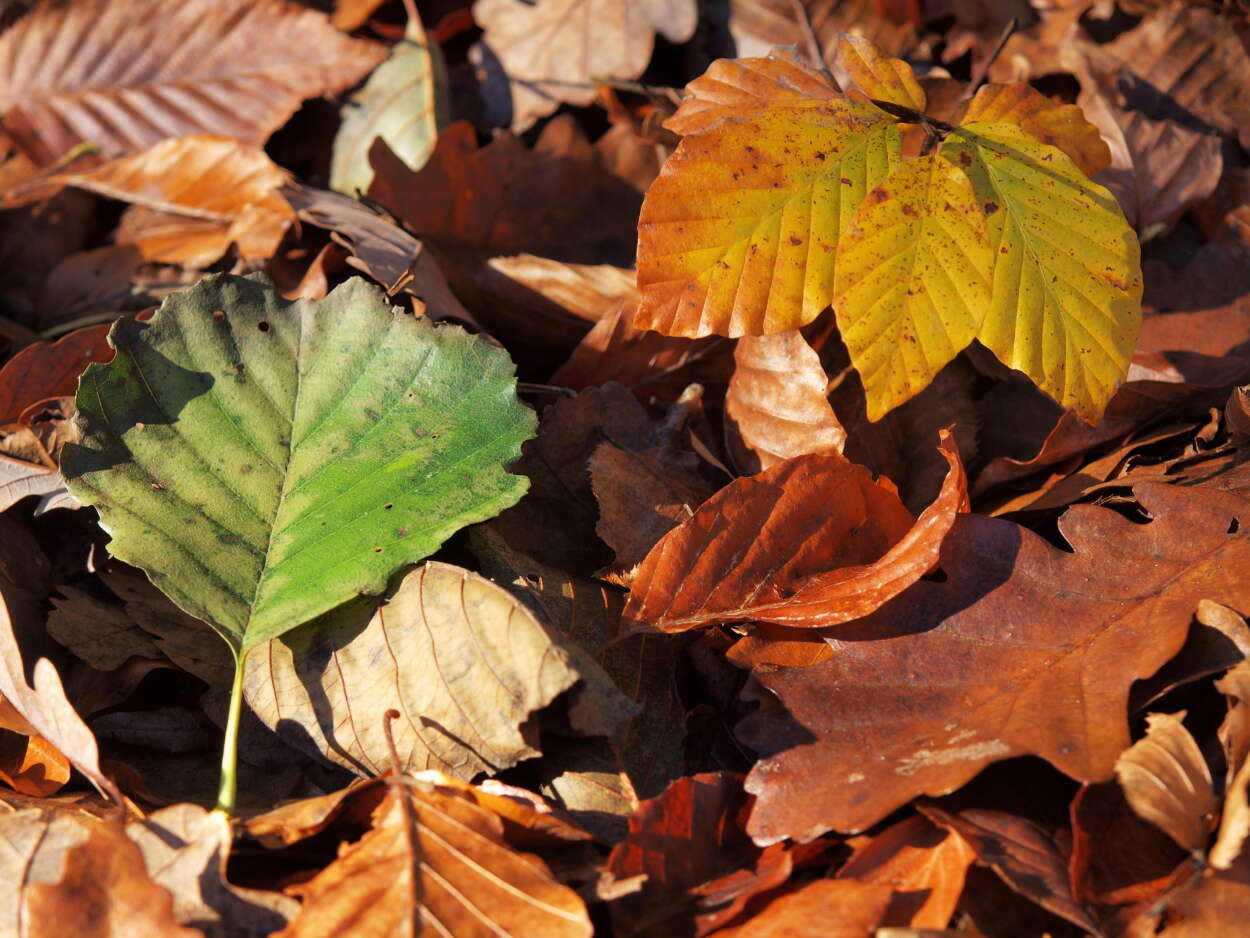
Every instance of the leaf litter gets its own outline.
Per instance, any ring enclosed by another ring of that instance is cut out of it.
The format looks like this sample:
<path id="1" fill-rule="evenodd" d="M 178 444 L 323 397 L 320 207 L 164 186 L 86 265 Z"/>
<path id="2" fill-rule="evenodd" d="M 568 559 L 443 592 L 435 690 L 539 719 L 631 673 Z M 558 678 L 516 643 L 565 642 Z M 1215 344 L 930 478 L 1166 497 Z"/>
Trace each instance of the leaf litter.
<path id="1" fill-rule="evenodd" d="M 0 933 L 223 936 L 976 936 L 1225 937 L 1250 918 L 1250 594 L 1249 185 L 1250 18 L 1237 3 L 731 0 L 719 12 L 687 0 L 354 0 L 164 5 L 153 0 L 33 0 L 0 13 L 0 251 L 5 271 L 0 336 Z"/>

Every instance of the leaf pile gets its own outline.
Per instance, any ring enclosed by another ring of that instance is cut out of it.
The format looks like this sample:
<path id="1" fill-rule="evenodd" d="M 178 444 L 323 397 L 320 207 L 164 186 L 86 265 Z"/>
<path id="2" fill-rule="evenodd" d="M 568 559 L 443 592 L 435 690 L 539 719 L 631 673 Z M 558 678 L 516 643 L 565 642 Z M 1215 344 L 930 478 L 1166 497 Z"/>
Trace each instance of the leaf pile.
<path id="1" fill-rule="evenodd" d="M 1235 3 L 885 0 L 263 0 L 26 0 L 0 11 L 0 932 L 3 936 L 605 938 L 938 938 L 1226 938 L 1250 922 L 1250 12 Z"/>

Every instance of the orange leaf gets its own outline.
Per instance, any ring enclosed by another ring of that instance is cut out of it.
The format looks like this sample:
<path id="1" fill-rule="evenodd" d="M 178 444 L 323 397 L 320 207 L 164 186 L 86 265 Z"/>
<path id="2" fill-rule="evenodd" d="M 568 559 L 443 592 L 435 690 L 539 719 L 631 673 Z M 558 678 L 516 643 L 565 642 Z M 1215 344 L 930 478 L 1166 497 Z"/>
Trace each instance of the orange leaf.
<path id="1" fill-rule="evenodd" d="M 966 482 L 952 436 L 943 431 L 941 449 L 951 467 L 938 497 L 915 522 L 888 481 L 873 479 L 868 471 L 831 452 L 784 461 L 758 475 L 736 480 L 702 505 L 691 519 L 661 539 L 639 567 L 624 617 L 634 623 L 673 633 L 722 621 L 753 620 L 809 628 L 833 625 L 866 615 L 934 568 L 943 538 L 966 501 Z"/>
<path id="2" fill-rule="evenodd" d="M 911 66 L 901 59 L 891 57 L 863 36 L 848 34 L 840 37 L 838 43 L 838 61 L 851 77 L 856 87 L 868 97 L 923 111 L 926 103 L 926 94 L 917 81 Z"/>

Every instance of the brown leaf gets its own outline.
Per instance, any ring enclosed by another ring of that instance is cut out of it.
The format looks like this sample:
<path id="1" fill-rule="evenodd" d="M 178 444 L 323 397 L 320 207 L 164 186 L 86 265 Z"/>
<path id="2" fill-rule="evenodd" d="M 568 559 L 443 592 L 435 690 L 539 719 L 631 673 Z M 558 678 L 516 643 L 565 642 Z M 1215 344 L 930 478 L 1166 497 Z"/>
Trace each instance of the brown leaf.
<path id="1" fill-rule="evenodd" d="M 1121 754 L 1116 763 L 1115 771 L 1128 802 L 1139 815 L 1164 831 L 1184 850 L 1196 854 L 1203 852 L 1217 817 L 1217 806 L 1208 767 L 1196 743 L 1181 721 L 1182 715 L 1152 714 L 1147 717 L 1147 735 Z"/>
<path id="2" fill-rule="evenodd" d="M 1230 535 L 1230 522 L 1250 510 L 1244 496 L 1217 489 L 1140 484 L 1133 491 L 1154 520 L 1138 525 L 1107 509 L 1076 505 L 1059 520 L 1059 531 L 1073 548 L 1069 554 L 1010 522 L 973 515 L 959 515 L 941 548 L 945 582 L 921 582 L 873 615 L 840 628 L 828 638 L 835 655 L 814 667 L 756 673 L 806 732 L 807 743 L 763 759 L 749 775 L 746 788 L 759 796 L 749 827 L 758 842 L 810 838 L 823 831 L 863 829 L 920 793 L 943 794 L 959 787 L 988 763 L 1020 754 L 1038 754 L 1075 779 L 1094 782 L 1111 778 L 1117 756 L 1129 745 L 1126 704 L 1133 680 L 1152 674 L 1183 645 L 1197 599 L 1212 596 L 1239 607 L 1250 601 L 1242 581 L 1225 574 L 1250 559 L 1246 529 Z M 811 777 L 838 778 L 842 782 L 811 790 Z M 783 731 L 751 727 L 754 738 Z M 1230 487 L 1241 476 L 1226 474 Z"/>
<path id="3" fill-rule="evenodd" d="M 1250 854 L 1243 854 L 1229 870 L 1209 869 L 1184 887 L 1167 896 L 1166 926 L 1158 932 L 1160 938 L 1222 938 L 1235 934 L 1250 917 Z"/>
<path id="4" fill-rule="evenodd" d="M 819 358 L 798 330 L 769 336 L 744 336 L 736 341 L 734 370 L 725 399 L 727 444 L 737 466 L 747 474 L 766 469 L 786 459 L 812 453 L 841 452 L 848 436 L 828 400 L 828 379 Z"/>
<path id="5" fill-rule="evenodd" d="M 478 276 L 478 281 L 494 295 L 523 309 L 527 314 L 552 316 L 557 310 L 580 321 L 591 323 L 597 322 L 623 301 L 637 298 L 634 271 L 608 265 L 571 264 L 528 254 L 520 254 L 515 256 L 491 258 Z"/>
<path id="6" fill-rule="evenodd" d="M 860 847 L 838 871 L 838 878 L 852 878 L 861 882 L 889 885 L 895 894 L 881 922 L 886 925 L 941 929 L 950 922 L 964 888 L 965 875 L 976 854 L 960 834 L 938 828 L 923 817 L 912 816 L 888 828 Z"/>
<path id="7" fill-rule="evenodd" d="M 149 878 L 140 849 L 126 837 L 116 822 L 97 821 L 87 824 L 85 837 L 65 851 L 60 872 L 54 880 L 29 882 L 23 891 L 21 907 L 22 928 L 20 934 L 29 938 L 62 938 L 67 934 L 89 938 L 195 938 L 203 933 L 177 924 L 171 895 Z"/>
<path id="8" fill-rule="evenodd" d="M 383 731 L 385 711 L 395 708 L 406 716 L 393 727 L 404 770 L 432 768 L 467 779 L 483 771 L 496 772 L 538 752 L 523 723 L 580 679 L 567 653 L 555 643 L 549 630 L 518 600 L 485 578 L 452 565 L 429 562 L 408 574 L 383 605 L 366 600 L 255 649 L 246 661 L 245 694 L 253 710 L 269 726 L 299 748 L 362 775 L 381 774 L 391 765 Z"/>
<path id="9" fill-rule="evenodd" d="M 922 812 L 935 823 L 959 834 L 975 851 L 978 862 L 991 867 L 1008 886 L 1055 914 L 1092 932 L 1098 932 L 1098 926 L 1088 910 L 1072 898 L 1066 860 L 1052 839 L 1041 828 L 1024 818 L 998 811 L 972 810 L 951 814 L 934 807 L 921 807 Z"/>
<path id="10" fill-rule="evenodd" d="M 332 28 L 324 15 L 282 0 L 193 0 L 173 7 L 159 0 L 86 0 L 68 4 L 45 0 L 0 37 L 0 113 L 4 113 L 6 133 L 39 165 L 49 165 L 83 140 L 98 146 L 101 157 L 110 158 L 142 150 L 166 138 L 211 132 L 260 146 L 296 109 L 304 98 L 336 92 L 354 84 L 385 58 L 385 49 L 377 44 L 347 38 Z M 270 37 L 258 44 L 257 35 Z"/>
<path id="11" fill-rule="evenodd" d="M 0 781 L 20 793 L 37 797 L 46 797 L 58 791 L 70 779 L 70 763 L 51 743 L 36 734 L 31 726 L 4 698 L 0 696 Z"/>
<path id="12" fill-rule="evenodd" d="M 915 31 L 911 23 L 896 23 L 882 15 L 877 0 L 799 0 L 811 21 L 826 62 L 834 58 L 837 34 L 853 32 L 866 38 L 891 55 L 898 56 L 909 50 L 915 43 Z M 793 0 L 731 0 L 729 28 L 741 56 L 763 55 L 773 46 L 792 45 L 807 53 L 806 38 L 796 19 Z"/>
<path id="13" fill-rule="evenodd" d="M 0 423 L 15 421 L 31 405 L 46 398 L 72 395 L 76 392 L 79 375 L 89 362 L 111 360 L 113 351 L 106 342 L 109 325 L 100 325 L 75 330 L 54 343 L 40 342 L 27 346 L 6 362 L 0 372 Z"/>
<path id="14" fill-rule="evenodd" d="M 474 18 L 485 32 L 475 56 L 479 68 L 491 64 L 504 72 L 509 89 L 495 105 L 499 123 L 510 124 L 515 132 L 525 131 L 537 119 L 555 111 L 561 102 L 586 105 L 594 101 L 594 83 L 599 77 L 633 79 L 641 75 L 650 60 L 656 31 L 674 43 L 684 43 L 694 32 L 698 15 L 695 0 L 546 0 L 540 4 L 520 0 L 477 0 L 473 7 Z"/>
<path id="15" fill-rule="evenodd" d="M 578 894 L 556 882 L 538 858 L 512 851 L 503 842 L 500 818 L 452 791 L 414 780 L 410 784 L 398 785 L 373 815 L 373 827 L 358 841 L 347 846 L 336 860 L 298 890 L 305 900 L 300 914 L 274 938 L 309 938 L 359 934 L 414 934 L 422 938 L 453 935 L 462 938 L 590 938 L 592 926 Z M 406 817 L 408 809 L 415 815 L 415 822 Z"/>
<path id="16" fill-rule="evenodd" d="M 926 574 L 935 564 L 941 542 L 966 498 L 962 468 L 951 436 L 942 434 L 942 450 L 951 468 L 938 498 L 915 522 L 888 481 L 873 480 L 867 470 L 833 453 L 796 457 L 752 477 L 738 479 L 704 503 L 690 520 L 664 537 L 640 565 L 625 613 L 626 622 L 673 632 L 721 621 L 752 620 L 809 628 L 833 625 L 867 614 Z"/>
<path id="17" fill-rule="evenodd" d="M 298 903 L 283 894 L 238 887 L 226 880 L 226 866 L 234 839 L 229 820 L 219 812 L 210 812 L 198 805 L 180 804 L 160 810 L 143 819 L 129 821 L 126 827 L 126 835 L 138 846 L 156 884 L 168 890 L 174 899 L 173 911 L 178 922 L 200 929 L 206 938 L 263 938 L 285 925 L 298 910 Z"/>
<path id="18" fill-rule="evenodd" d="M 844 879 L 822 879 L 810 883 L 771 902 L 758 914 L 742 925 L 714 932 L 709 938 L 871 938 L 884 918 L 893 894 L 889 886 Z"/>
<path id="19" fill-rule="evenodd" d="M 1207 858 L 1215 869 L 1228 870 L 1244 851 L 1247 837 L 1250 833 L 1250 664 L 1243 661 L 1215 684 L 1226 695 L 1229 711 L 1218 732 L 1225 755 L 1226 767 L 1225 795 L 1218 836 Z"/>

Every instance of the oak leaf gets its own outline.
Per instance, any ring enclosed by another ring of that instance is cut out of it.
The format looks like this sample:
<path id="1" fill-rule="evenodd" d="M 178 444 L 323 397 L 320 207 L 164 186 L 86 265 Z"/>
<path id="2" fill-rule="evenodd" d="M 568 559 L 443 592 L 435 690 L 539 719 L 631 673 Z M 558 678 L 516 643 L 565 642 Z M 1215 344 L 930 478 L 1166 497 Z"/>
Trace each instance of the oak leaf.
<path id="1" fill-rule="evenodd" d="M 1116 759 L 1128 745 L 1127 702 L 1132 681 L 1152 674 L 1183 646 L 1197 600 L 1213 595 L 1240 608 L 1250 599 L 1241 580 L 1225 575 L 1250 558 L 1246 530 L 1230 534 L 1230 526 L 1250 509 L 1243 495 L 1211 485 L 1192 489 L 1143 482 L 1133 491 L 1154 520 L 1139 526 L 1106 509 L 1076 505 L 1060 519 L 1059 528 L 1073 552 L 1061 551 L 1010 521 L 960 515 L 942 545 L 941 565 L 946 581 L 919 583 L 868 618 L 842 626 L 827 639 L 836 653 L 813 667 L 756 672 L 757 678 L 777 695 L 803 732 L 791 731 L 798 744 L 763 759 L 748 777 L 747 788 L 759 797 L 749 827 L 758 842 L 810 838 L 828 829 L 863 829 L 921 793 L 938 794 L 955 790 L 990 762 L 1024 754 L 1038 754 L 1075 779 L 1098 782 L 1112 777 Z M 750 717 L 743 728 L 760 740 L 783 732 L 770 721 L 752 726 Z M 813 789 L 812 777 L 840 780 Z"/>

